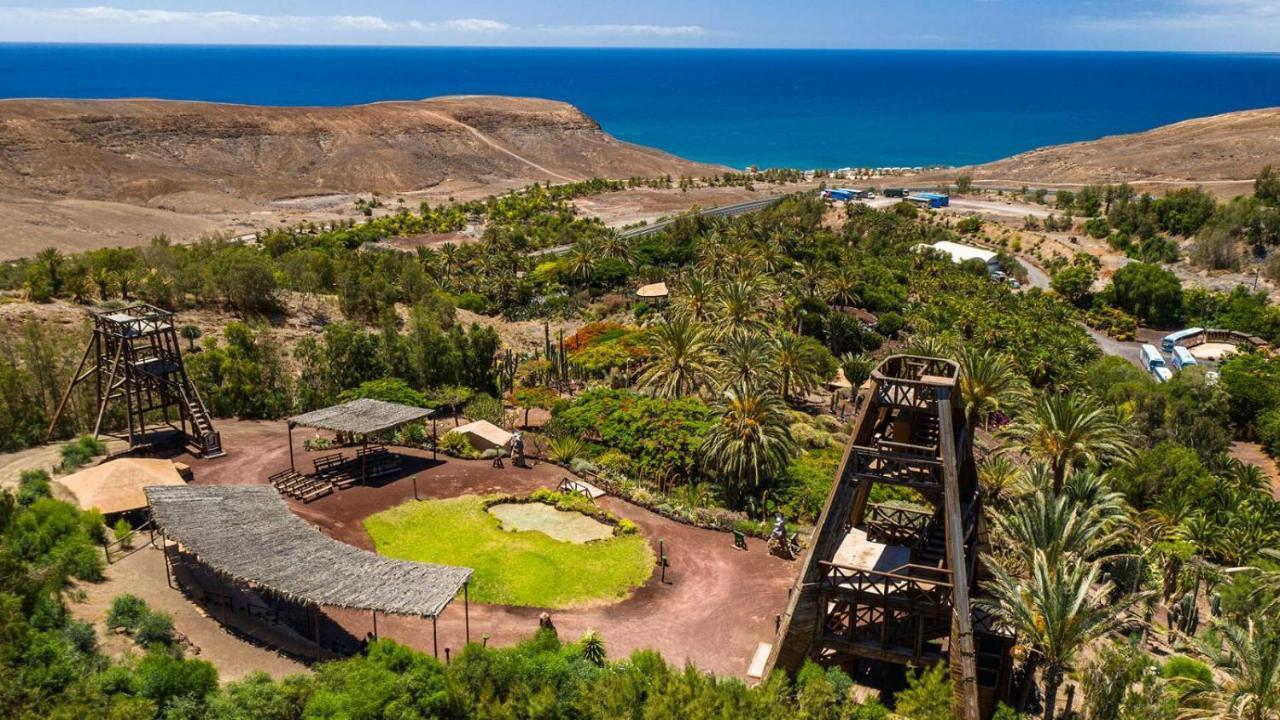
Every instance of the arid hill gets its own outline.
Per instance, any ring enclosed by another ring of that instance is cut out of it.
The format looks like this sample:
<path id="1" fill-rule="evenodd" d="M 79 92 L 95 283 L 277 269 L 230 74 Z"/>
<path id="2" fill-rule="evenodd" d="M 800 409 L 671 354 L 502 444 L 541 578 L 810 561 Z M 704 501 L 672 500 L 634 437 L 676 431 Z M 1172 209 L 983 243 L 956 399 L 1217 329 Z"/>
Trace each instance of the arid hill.
<path id="1" fill-rule="evenodd" d="M 288 108 L 145 100 L 0 100 L 0 234 L 0 258 L 18 256 L 51 243 L 68 249 L 141 241 L 158 231 L 185 238 L 212 230 L 251 230 L 265 223 L 349 206 L 354 193 L 408 194 L 433 201 L 449 195 L 478 196 L 544 180 L 559 182 L 581 178 L 711 174 L 724 169 L 689 162 L 660 151 L 622 142 L 605 133 L 596 122 L 569 104 L 537 99 L 470 96 L 328 108 Z"/>
<path id="2" fill-rule="evenodd" d="M 962 170 L 980 181 L 1024 183 L 1059 183 L 1136 182 L 1150 184 L 1201 183 L 1223 185 L 1244 185 L 1254 177 L 1260 168 L 1268 164 L 1280 166 L 1280 107 L 1236 112 L 1180 122 L 1139 133 L 1106 137 L 1098 140 L 1046 147 Z"/>

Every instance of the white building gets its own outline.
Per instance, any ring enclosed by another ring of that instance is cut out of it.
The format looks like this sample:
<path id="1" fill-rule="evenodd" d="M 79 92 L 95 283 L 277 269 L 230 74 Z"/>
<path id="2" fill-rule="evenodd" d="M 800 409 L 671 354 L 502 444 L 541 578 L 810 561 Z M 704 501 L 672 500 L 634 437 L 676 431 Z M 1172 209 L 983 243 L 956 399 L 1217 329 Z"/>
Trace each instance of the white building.
<path id="1" fill-rule="evenodd" d="M 982 261 L 987 267 L 989 273 L 996 273 L 1002 270 L 995 252 L 950 241 L 940 241 L 930 245 L 918 245 L 915 249 L 928 248 L 946 254 L 957 264 L 970 260 L 976 259 Z"/>

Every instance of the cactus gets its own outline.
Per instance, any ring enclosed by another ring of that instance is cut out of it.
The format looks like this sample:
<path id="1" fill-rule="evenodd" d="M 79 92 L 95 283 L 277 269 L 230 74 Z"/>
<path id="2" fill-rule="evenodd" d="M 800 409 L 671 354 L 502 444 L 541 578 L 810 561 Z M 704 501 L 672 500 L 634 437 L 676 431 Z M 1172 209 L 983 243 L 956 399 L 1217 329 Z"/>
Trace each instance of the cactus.
<path id="1" fill-rule="evenodd" d="M 1172 609 L 1173 619 L 1172 625 L 1181 633 L 1187 636 L 1194 636 L 1200 624 L 1200 613 L 1193 593 L 1187 592 Z"/>

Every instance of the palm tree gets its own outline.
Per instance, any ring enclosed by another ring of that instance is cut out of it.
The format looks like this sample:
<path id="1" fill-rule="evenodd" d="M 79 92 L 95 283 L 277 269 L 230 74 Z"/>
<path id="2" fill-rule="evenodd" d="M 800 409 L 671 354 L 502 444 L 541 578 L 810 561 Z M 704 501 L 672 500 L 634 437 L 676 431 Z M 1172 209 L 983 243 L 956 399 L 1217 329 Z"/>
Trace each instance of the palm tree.
<path id="1" fill-rule="evenodd" d="M 1021 472 L 1019 468 L 1004 454 L 992 454 L 980 466 L 978 470 L 978 479 L 986 498 L 994 505 L 1000 505 L 1014 486 Z"/>
<path id="2" fill-rule="evenodd" d="M 640 388 L 649 390 L 659 397 L 672 398 L 695 394 L 708 387 L 712 375 L 714 359 L 707 332 L 702 325 L 684 316 L 678 315 L 658 324 L 648 331 L 646 342 L 647 351 L 651 359 L 642 369 L 638 381 Z"/>
<path id="3" fill-rule="evenodd" d="M 825 377 L 820 345 L 808 337 L 788 332 L 780 332 L 774 342 L 775 349 L 773 358 L 780 378 L 780 394 L 784 401 L 791 397 L 792 392 L 807 393 L 829 378 Z"/>
<path id="4" fill-rule="evenodd" d="M 628 266 L 634 266 L 636 257 L 631 243 L 620 234 L 614 231 L 610 231 L 601 236 L 598 242 L 598 250 L 602 256 L 623 260 Z"/>
<path id="5" fill-rule="evenodd" d="M 1020 451 L 1047 461 L 1052 471 L 1054 493 L 1060 495 L 1067 470 L 1080 462 L 1117 461 L 1127 459 L 1133 452 L 1129 429 L 1118 422 L 1112 410 L 1099 404 L 1091 397 L 1074 392 L 1059 394 L 1043 394 L 1024 418 L 1009 426 L 1007 432 Z"/>
<path id="6" fill-rule="evenodd" d="M 762 310 L 765 304 L 759 284 L 752 279 L 738 278 L 724 283 L 720 288 L 715 300 L 714 316 L 720 334 L 725 335 L 734 331 L 750 331 L 763 329 Z"/>
<path id="7" fill-rule="evenodd" d="M 778 380 L 775 359 L 776 347 L 761 333 L 738 331 L 729 334 L 719 348 L 716 363 L 720 386 L 726 388 L 746 385 L 769 388 L 775 388 Z"/>
<path id="8" fill-rule="evenodd" d="M 56 295 L 61 291 L 62 283 L 60 271 L 65 262 L 65 257 L 59 249 L 50 247 L 39 251 L 35 257 L 36 261 L 44 266 L 49 278 L 51 290 Z"/>
<path id="9" fill-rule="evenodd" d="M 1179 716 L 1188 720 L 1280 720 L 1280 633 L 1263 622 L 1250 619 L 1245 627 L 1223 622 L 1214 624 L 1215 631 L 1197 640 L 1197 652 L 1211 663 L 1221 681 L 1197 682 L 1184 699 Z"/>
<path id="10" fill-rule="evenodd" d="M 1056 496 L 1043 490 L 1031 493 L 1014 501 L 1007 511 L 992 514 L 992 530 L 1001 540 L 999 547 L 1008 548 L 1009 556 L 1016 559 L 1018 569 L 1029 568 L 1036 554 L 1042 554 L 1050 564 L 1056 565 L 1070 558 L 1093 560 L 1118 539 L 1114 524 L 1108 516 L 1109 510 L 1078 504 L 1066 495 Z"/>
<path id="11" fill-rule="evenodd" d="M 829 274 L 829 265 L 821 259 L 811 257 L 795 263 L 794 271 L 797 279 L 807 298 L 814 297 L 818 295 L 818 288 L 824 285 Z"/>
<path id="12" fill-rule="evenodd" d="M 589 662 L 597 666 L 603 667 L 606 657 L 606 651 L 605 644 L 601 636 L 595 631 L 590 629 L 585 632 L 580 641 L 583 658 Z"/>
<path id="13" fill-rule="evenodd" d="M 726 483 L 726 495 L 735 500 L 741 500 L 748 490 L 761 489 L 784 470 L 796 448 L 788 426 L 789 416 L 784 404 L 776 394 L 761 388 L 739 387 L 725 391 L 723 399 L 717 408 L 721 416 L 705 437 L 700 449 L 704 468 Z"/>
<path id="14" fill-rule="evenodd" d="M 569 264 L 570 274 L 581 279 L 584 283 L 589 281 L 594 271 L 595 265 L 599 257 L 599 252 L 594 242 L 584 239 L 574 244 L 569 255 Z"/>
<path id="15" fill-rule="evenodd" d="M 716 292 L 715 286 L 704 273 L 697 271 L 692 271 L 684 273 L 676 284 L 675 293 L 675 304 L 693 320 L 699 322 L 706 321 L 710 316 Z"/>
<path id="16" fill-rule="evenodd" d="M 993 413 L 1007 410 L 1022 403 L 1027 397 L 1028 391 L 1025 379 L 1017 372 L 1011 359 L 1006 355 L 987 349 L 979 350 L 976 346 L 968 345 L 958 348 L 957 357 L 960 367 L 959 390 L 964 406 L 967 432 L 971 435 L 979 424 L 986 425 L 987 418 Z"/>
<path id="17" fill-rule="evenodd" d="M 833 304 L 849 306 L 857 306 L 861 301 L 856 289 L 859 284 L 858 276 L 851 266 L 840 266 L 828 279 L 826 289 L 828 300 Z"/>
<path id="18" fill-rule="evenodd" d="M 1109 600 L 1110 583 L 1104 583 L 1095 588 L 1099 571 L 1097 564 L 1075 560 L 1051 563 L 1043 551 L 1037 550 L 1032 556 L 1029 578 L 1024 580 L 1007 572 L 998 562 L 985 562 L 993 578 L 984 585 L 989 596 L 976 599 L 975 604 L 988 610 L 1015 631 L 1023 643 L 1035 649 L 1043 661 L 1044 705 L 1043 720 L 1052 720 L 1056 710 L 1057 692 L 1080 650 L 1118 625 L 1119 615 L 1130 603 L 1129 598 L 1118 602 Z"/>

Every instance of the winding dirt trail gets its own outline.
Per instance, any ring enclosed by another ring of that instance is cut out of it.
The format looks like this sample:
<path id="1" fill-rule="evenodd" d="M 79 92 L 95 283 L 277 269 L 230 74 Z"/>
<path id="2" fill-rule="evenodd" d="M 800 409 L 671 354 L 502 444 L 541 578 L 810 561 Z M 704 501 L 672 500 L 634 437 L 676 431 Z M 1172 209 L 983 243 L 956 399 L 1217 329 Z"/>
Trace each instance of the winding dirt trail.
<path id="1" fill-rule="evenodd" d="M 473 127 L 447 115 L 432 111 L 422 111 L 423 113 L 448 124 L 452 124 L 463 128 L 489 147 L 554 178 L 567 182 L 576 182 L 579 178 L 569 177 L 551 170 L 518 154 L 499 143 Z"/>

